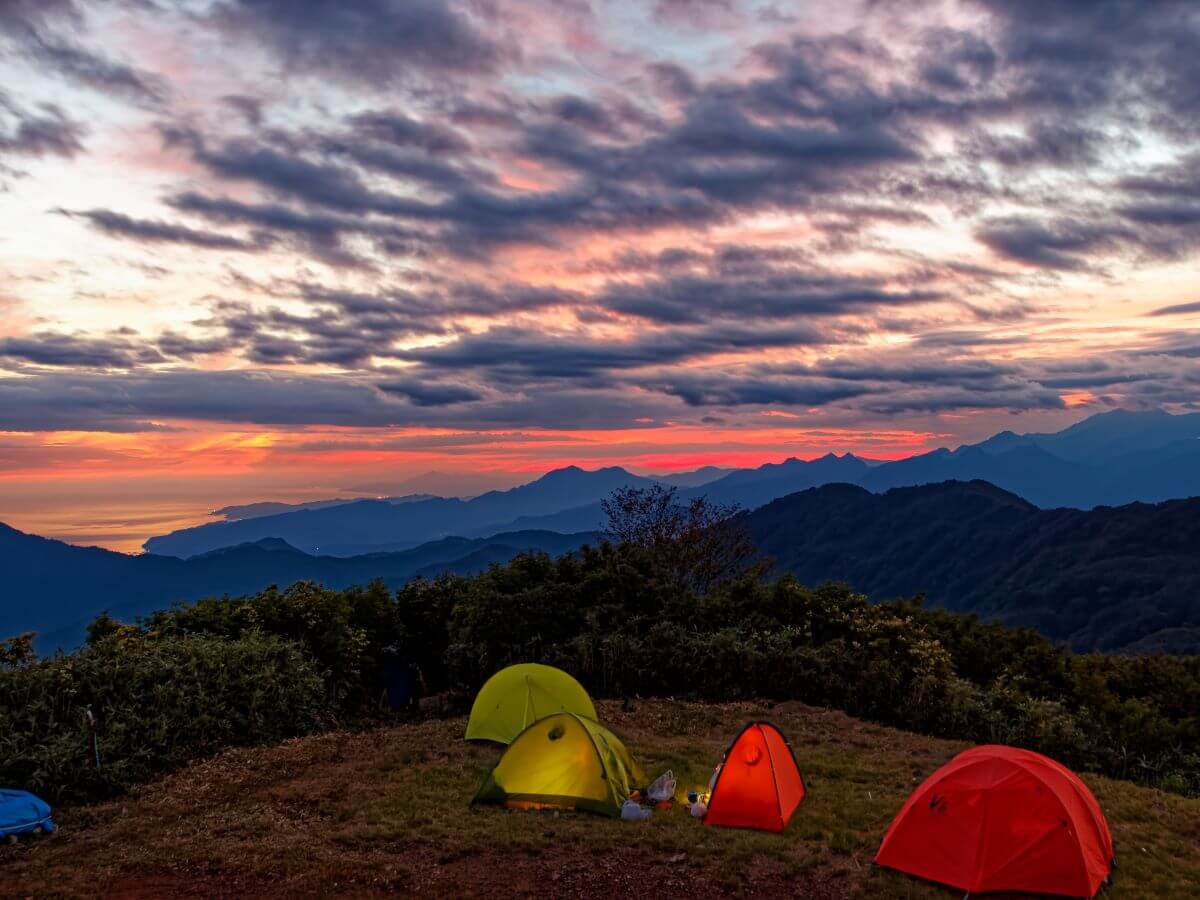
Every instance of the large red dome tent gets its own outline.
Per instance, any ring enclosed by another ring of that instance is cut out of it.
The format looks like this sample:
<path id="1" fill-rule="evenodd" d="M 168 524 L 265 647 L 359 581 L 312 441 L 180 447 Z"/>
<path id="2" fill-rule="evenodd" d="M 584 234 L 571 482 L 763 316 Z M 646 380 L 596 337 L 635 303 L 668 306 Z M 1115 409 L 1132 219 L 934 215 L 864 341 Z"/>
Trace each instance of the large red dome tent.
<path id="1" fill-rule="evenodd" d="M 706 824 L 752 828 L 782 832 L 805 794 L 803 780 L 790 745 L 774 725 L 764 722 L 752 722 L 741 731 L 726 752 L 712 790 L 704 820 Z"/>
<path id="2" fill-rule="evenodd" d="M 972 893 L 1008 891 L 1092 898 L 1109 876 L 1114 861 L 1111 834 L 1095 797 L 1076 775 L 1056 761 L 1030 751 L 1004 746 L 979 746 L 961 753 L 919 785 L 892 822 L 875 858 L 877 864 Z"/>

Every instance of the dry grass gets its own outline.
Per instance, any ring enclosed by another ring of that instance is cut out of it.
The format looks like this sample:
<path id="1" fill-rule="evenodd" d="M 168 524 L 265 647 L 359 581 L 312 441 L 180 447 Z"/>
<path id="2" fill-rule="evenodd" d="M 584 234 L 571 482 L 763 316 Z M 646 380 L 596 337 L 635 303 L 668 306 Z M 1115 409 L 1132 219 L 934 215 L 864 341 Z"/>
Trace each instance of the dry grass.
<path id="1" fill-rule="evenodd" d="M 647 700 L 626 711 L 617 704 L 601 704 L 601 716 L 625 741 L 650 775 L 672 767 L 684 788 L 704 784 L 729 739 L 749 718 L 771 718 L 791 739 L 810 791 L 784 835 L 705 827 L 680 808 L 658 812 L 649 823 L 633 824 L 582 814 L 514 812 L 466 805 L 501 750 L 464 743 L 462 718 L 353 733 L 330 733 L 269 748 L 230 751 L 154 784 L 121 801 L 59 811 L 59 834 L 0 851 L 0 894 L 7 896 L 215 897 L 228 896 L 366 896 L 388 893 L 452 896 L 571 895 L 620 896 L 651 891 L 694 896 L 778 894 L 812 897 L 955 897 L 954 893 L 873 867 L 871 859 L 888 823 L 914 785 L 965 745 L 912 735 L 797 704 L 691 704 Z M 1108 897 L 1200 897 L 1200 802 L 1102 778 L 1088 777 L 1112 825 L 1121 867 Z"/>

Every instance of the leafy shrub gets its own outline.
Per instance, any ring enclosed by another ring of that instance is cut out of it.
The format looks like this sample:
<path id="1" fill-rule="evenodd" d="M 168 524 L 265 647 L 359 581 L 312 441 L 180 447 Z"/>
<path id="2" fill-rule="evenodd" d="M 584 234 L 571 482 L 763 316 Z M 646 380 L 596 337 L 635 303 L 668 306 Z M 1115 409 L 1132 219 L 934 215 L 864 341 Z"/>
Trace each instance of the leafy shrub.
<path id="1" fill-rule="evenodd" d="M 474 691 L 500 667 L 520 661 L 542 661 L 572 671 L 596 697 L 677 696 L 721 701 L 762 696 L 842 709 L 858 717 L 939 736 L 1023 746 L 1049 754 L 1067 764 L 1194 795 L 1200 788 L 1200 657 L 1123 657 L 1073 653 L 1028 630 L 1010 630 L 967 616 L 922 608 L 919 598 L 876 604 L 838 584 L 805 587 L 790 576 L 768 581 L 750 571 L 697 592 L 642 547 L 603 543 L 557 559 L 530 553 L 475 576 L 412 581 L 393 596 L 381 584 L 335 592 L 307 582 L 245 598 L 206 600 L 156 614 L 137 627 L 100 617 L 90 630 L 90 645 L 76 655 L 32 663 L 27 640 L 0 644 L 0 779 L 72 797 L 101 796 L 190 757 L 233 743 L 267 741 L 316 728 L 325 717 L 371 714 L 383 664 L 390 658 L 418 669 L 424 691 Z M 100 720 L 104 768 L 88 769 L 82 713 L 90 705 Z"/>
<path id="2" fill-rule="evenodd" d="M 329 717 L 325 687 L 313 665 L 293 643 L 251 632 L 237 638 L 112 636 L 72 654 L 0 671 L 0 783 L 25 786 L 54 800 L 96 798 L 119 792 L 150 775 L 230 745 L 265 743 L 312 731 Z M 95 715 L 101 760 L 97 769 L 85 719 L 89 709 Z"/>
<path id="3" fill-rule="evenodd" d="M 151 615 L 143 627 L 153 635 L 201 635 L 238 638 L 257 631 L 283 638 L 300 646 L 322 674 L 330 703 L 342 713 L 357 713 L 377 694 L 382 660 L 389 648 L 394 648 L 400 637 L 396 604 L 382 581 L 337 592 L 310 582 L 298 582 L 282 591 L 273 586 L 250 598 L 207 599 Z"/>

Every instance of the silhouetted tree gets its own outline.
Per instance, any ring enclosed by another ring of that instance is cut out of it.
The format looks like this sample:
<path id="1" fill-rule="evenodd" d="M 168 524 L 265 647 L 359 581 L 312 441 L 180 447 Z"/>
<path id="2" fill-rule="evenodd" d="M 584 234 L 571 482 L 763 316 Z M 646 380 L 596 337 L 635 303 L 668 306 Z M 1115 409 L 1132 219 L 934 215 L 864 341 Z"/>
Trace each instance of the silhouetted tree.
<path id="1" fill-rule="evenodd" d="M 647 488 L 619 488 L 601 502 L 607 521 L 605 534 L 613 541 L 645 553 L 658 570 L 699 594 L 704 594 L 716 586 L 745 576 L 762 574 L 768 566 L 741 522 L 741 508 L 735 505 L 714 504 L 701 495 L 684 504 L 676 501 L 676 488 L 654 485 Z"/>

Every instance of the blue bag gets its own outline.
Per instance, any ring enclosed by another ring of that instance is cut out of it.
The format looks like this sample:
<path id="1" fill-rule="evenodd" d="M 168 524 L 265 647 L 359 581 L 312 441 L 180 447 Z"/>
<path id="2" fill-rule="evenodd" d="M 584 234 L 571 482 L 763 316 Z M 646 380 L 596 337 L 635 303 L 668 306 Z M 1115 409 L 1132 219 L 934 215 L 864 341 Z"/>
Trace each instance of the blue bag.
<path id="1" fill-rule="evenodd" d="M 15 835 L 29 834 L 40 828 L 44 832 L 49 833 L 56 829 L 51 817 L 51 807 L 35 795 L 25 791 L 8 789 L 0 789 L 0 838 Z"/>

